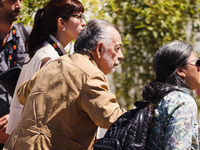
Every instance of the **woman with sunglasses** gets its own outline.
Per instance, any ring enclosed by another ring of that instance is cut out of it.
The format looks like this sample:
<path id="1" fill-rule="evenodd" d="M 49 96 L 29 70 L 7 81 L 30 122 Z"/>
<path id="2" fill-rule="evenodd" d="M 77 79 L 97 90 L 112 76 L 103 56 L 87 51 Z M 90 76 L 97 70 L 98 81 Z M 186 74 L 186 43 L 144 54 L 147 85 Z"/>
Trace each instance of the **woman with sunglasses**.
<path id="1" fill-rule="evenodd" d="M 197 105 L 191 94 L 193 90 L 197 89 L 200 85 L 200 61 L 196 57 L 191 46 L 187 44 L 177 41 L 166 44 L 157 51 L 153 61 L 153 66 L 156 76 L 155 80 L 149 83 L 144 87 L 143 94 L 144 99 L 156 104 L 155 113 L 152 125 L 149 131 L 149 135 L 147 141 L 147 149 L 154 150 L 159 150 L 166 149 L 164 150 L 183 149 L 198 149 L 198 135 L 197 112 Z"/>
<path id="2" fill-rule="evenodd" d="M 18 101 L 16 95 L 17 90 L 23 83 L 31 78 L 35 72 L 37 72 L 42 66 L 51 61 L 66 53 L 64 49 L 69 42 L 76 39 L 79 33 L 84 29 L 85 23 L 83 15 L 84 11 L 84 7 L 80 1 L 76 0 L 52 0 L 43 8 L 38 10 L 35 17 L 34 24 L 32 31 L 26 42 L 26 46 L 28 55 L 25 61 L 26 62 L 23 67 L 17 83 L 13 99 L 11 105 L 10 111 L 10 115 L 6 132 L 10 135 L 18 123 L 20 119 L 21 112 L 23 107 Z"/>

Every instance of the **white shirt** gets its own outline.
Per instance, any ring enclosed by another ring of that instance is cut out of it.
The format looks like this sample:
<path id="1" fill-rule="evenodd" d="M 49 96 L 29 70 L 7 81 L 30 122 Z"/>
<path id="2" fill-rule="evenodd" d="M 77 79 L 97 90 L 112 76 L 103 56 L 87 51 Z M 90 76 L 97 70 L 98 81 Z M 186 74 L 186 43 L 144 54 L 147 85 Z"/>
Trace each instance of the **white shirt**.
<path id="1" fill-rule="evenodd" d="M 47 61 L 49 62 L 59 57 L 58 53 L 57 52 L 51 44 L 50 44 L 46 41 L 41 48 L 37 50 L 37 51 L 29 63 L 25 64 L 24 65 L 22 69 L 16 85 L 15 91 L 13 97 L 10 108 L 10 113 L 8 123 L 6 130 L 6 133 L 10 135 L 12 132 L 16 127 L 20 119 L 22 110 L 24 106 L 19 103 L 16 95 L 18 90 L 23 83 L 31 78 L 41 67 L 42 60 L 47 57 L 50 57 L 51 59 Z M 54 36 L 50 35 L 50 37 L 58 46 L 64 55 L 66 53 L 62 45 L 61 44 Z M 30 59 L 28 55 L 25 60 L 25 63 L 29 61 Z"/>

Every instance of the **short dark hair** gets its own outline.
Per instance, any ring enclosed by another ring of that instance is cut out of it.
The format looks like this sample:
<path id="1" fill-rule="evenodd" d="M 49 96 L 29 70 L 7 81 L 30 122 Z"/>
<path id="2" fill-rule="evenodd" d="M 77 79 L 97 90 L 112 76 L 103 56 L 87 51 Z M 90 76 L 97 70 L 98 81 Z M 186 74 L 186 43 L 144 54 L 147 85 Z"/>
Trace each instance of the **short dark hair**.
<path id="1" fill-rule="evenodd" d="M 178 41 L 174 41 L 163 46 L 157 51 L 153 61 L 153 67 L 156 74 L 156 78 L 155 81 L 158 82 L 163 82 L 179 86 L 186 86 L 186 84 L 183 80 L 176 72 L 176 71 L 178 68 L 187 64 L 187 61 L 190 56 L 193 49 L 191 45 Z"/>
<path id="2" fill-rule="evenodd" d="M 106 27 L 111 27 L 116 29 L 119 32 L 118 28 L 114 25 L 104 20 L 98 19 L 93 19 L 95 20 L 90 20 L 87 24 L 84 30 L 78 36 L 74 46 L 74 51 L 76 52 L 87 51 L 89 50 L 94 51 L 98 42 L 103 42 L 105 45 L 110 44 L 111 40 L 112 40 L 107 31 L 108 31 L 108 28 Z"/>

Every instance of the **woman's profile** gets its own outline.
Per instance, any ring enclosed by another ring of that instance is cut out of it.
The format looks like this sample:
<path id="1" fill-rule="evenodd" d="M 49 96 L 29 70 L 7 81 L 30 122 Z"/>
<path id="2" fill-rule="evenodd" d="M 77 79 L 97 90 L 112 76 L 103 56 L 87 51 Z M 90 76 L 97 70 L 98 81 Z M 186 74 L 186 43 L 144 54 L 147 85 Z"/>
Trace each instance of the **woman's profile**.
<path id="1" fill-rule="evenodd" d="M 156 76 L 155 80 L 151 82 L 146 85 L 143 91 L 143 98 L 153 103 L 157 103 L 156 101 L 158 97 L 163 97 L 160 101 L 158 105 L 155 110 L 155 116 L 153 124 L 149 131 L 149 135 L 147 141 L 147 149 L 154 150 L 159 150 L 164 149 L 168 150 L 177 149 L 199 149 L 198 136 L 197 111 L 197 105 L 194 99 L 191 94 L 191 91 L 197 89 L 200 85 L 200 59 L 195 56 L 192 46 L 179 41 L 174 41 L 163 46 L 157 51 L 153 61 L 153 66 Z"/>

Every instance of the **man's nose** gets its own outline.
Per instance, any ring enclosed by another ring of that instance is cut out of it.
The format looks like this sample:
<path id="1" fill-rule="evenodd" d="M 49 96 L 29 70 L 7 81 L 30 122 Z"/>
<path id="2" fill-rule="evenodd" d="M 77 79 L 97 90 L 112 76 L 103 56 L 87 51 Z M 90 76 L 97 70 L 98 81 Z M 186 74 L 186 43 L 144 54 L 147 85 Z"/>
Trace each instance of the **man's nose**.
<path id="1" fill-rule="evenodd" d="M 118 60 L 122 60 L 124 58 L 123 54 L 121 50 L 119 50 L 118 55 Z"/>
<path id="2" fill-rule="evenodd" d="M 17 0 L 15 4 L 16 8 L 21 9 L 21 1 L 19 0 Z"/>

